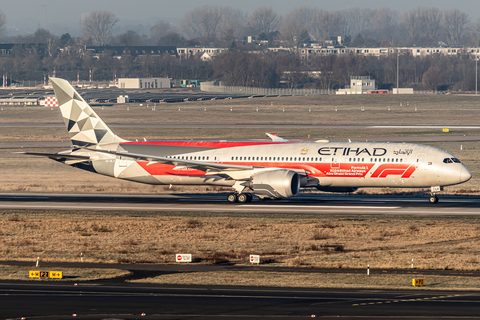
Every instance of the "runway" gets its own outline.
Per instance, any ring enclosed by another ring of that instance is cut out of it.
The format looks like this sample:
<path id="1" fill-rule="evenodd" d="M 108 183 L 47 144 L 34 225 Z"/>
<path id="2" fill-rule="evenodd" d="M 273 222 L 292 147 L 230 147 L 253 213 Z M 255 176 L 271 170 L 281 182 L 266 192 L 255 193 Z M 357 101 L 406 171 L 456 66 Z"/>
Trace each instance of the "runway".
<path id="1" fill-rule="evenodd" d="M 36 282 L 0 282 L 0 310 L 3 319 L 26 317 L 28 319 L 69 319 L 74 313 L 78 319 L 141 319 L 143 313 L 146 319 L 302 319 L 314 317 L 325 319 L 341 318 L 346 319 L 437 319 L 441 317 L 460 319 L 480 319 L 480 295 L 476 292 L 423 291 L 411 290 L 394 291 L 390 290 L 360 290 L 338 289 L 251 287 L 178 286 L 168 285 L 148 285 L 103 281 L 96 281 L 76 284 L 68 283 L 40 281 Z"/>
<path id="2" fill-rule="evenodd" d="M 281 200 L 263 201 L 258 200 L 245 204 L 231 204 L 226 201 L 227 194 L 167 194 L 159 195 L 83 194 L 0 193 L 0 209 L 49 210 L 76 211 L 124 211 L 147 212 L 193 212 L 259 214 L 274 214 L 329 215 L 360 215 L 371 214 L 378 215 L 471 216 L 480 215 L 480 198 L 464 196 L 440 196 L 440 202 L 436 204 L 430 204 L 427 197 L 363 195 L 302 194 L 296 197 Z"/>

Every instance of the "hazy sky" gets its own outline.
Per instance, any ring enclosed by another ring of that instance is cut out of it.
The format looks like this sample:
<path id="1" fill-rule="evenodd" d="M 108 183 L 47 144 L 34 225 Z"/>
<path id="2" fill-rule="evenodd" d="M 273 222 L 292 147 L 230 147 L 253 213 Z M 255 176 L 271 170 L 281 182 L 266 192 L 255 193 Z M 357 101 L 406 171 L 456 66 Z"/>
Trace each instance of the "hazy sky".
<path id="1" fill-rule="evenodd" d="M 374 8 L 387 7 L 398 11 L 402 13 L 419 6 L 428 7 L 434 6 L 441 10 L 450 9 L 458 9 L 467 13 L 473 23 L 480 18 L 480 1 L 476 0 L 342 0 L 173 0 L 169 1 L 161 0 L 0 0 L 0 10 L 6 14 L 8 35 L 33 33 L 38 27 L 44 27 L 57 35 L 68 32 L 78 37 L 82 15 L 97 10 L 105 10 L 115 13 L 119 19 L 117 31 L 122 32 L 137 25 L 149 26 L 159 19 L 177 23 L 185 13 L 194 8 L 206 5 L 216 5 L 229 6 L 241 9 L 249 13 L 262 6 L 273 7 L 279 14 L 283 14 L 299 6 L 311 6 L 326 10 L 340 10 L 357 7 Z"/>

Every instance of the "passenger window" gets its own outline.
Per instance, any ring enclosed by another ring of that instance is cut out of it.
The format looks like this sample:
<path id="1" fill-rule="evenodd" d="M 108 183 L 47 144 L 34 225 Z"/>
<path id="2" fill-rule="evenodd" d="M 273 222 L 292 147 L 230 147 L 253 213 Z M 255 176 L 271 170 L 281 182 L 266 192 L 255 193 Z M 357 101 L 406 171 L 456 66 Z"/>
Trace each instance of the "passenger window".
<path id="1" fill-rule="evenodd" d="M 349 162 L 352 162 L 352 158 L 349 158 Z"/>
<path id="2" fill-rule="evenodd" d="M 400 161 L 401 162 L 404 160 L 401 158 Z"/>
<path id="3" fill-rule="evenodd" d="M 295 161 L 298 159 L 295 157 L 294 160 Z"/>

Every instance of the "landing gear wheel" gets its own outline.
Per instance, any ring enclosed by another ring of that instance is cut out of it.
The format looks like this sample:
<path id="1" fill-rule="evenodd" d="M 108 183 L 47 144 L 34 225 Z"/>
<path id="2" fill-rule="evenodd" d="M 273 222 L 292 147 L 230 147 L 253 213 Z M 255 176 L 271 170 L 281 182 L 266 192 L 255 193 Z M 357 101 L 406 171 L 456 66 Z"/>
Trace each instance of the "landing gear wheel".
<path id="1" fill-rule="evenodd" d="M 429 198 L 429 202 L 433 204 L 436 204 L 439 200 L 437 196 L 432 196 Z"/>
<path id="2" fill-rule="evenodd" d="M 237 194 L 233 193 L 229 194 L 227 197 L 227 201 L 231 203 L 233 203 L 237 202 Z"/>
<path id="3" fill-rule="evenodd" d="M 248 195 L 244 193 L 242 193 L 238 195 L 237 198 L 238 202 L 240 203 L 244 203 L 248 202 Z"/>

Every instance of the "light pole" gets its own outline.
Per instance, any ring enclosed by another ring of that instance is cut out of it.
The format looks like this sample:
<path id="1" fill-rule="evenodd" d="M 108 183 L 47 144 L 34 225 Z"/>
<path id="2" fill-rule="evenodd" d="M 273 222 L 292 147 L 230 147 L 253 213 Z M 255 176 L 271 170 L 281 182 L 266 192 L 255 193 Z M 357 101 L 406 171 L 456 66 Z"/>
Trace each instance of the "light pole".
<path id="1" fill-rule="evenodd" d="M 477 49 L 476 56 L 476 76 L 475 81 L 476 85 L 476 89 L 475 91 L 477 96 L 478 90 L 477 91 L 478 86 L 478 75 L 477 77 L 478 71 L 478 51 Z"/>
<path id="2" fill-rule="evenodd" d="M 399 52 L 397 48 L 397 94 L 399 94 L 398 89 L 399 91 Z"/>

